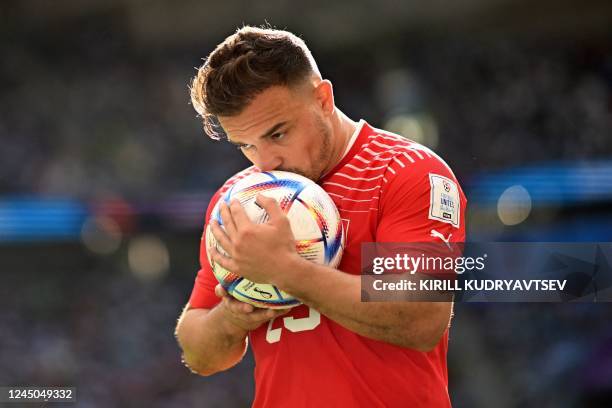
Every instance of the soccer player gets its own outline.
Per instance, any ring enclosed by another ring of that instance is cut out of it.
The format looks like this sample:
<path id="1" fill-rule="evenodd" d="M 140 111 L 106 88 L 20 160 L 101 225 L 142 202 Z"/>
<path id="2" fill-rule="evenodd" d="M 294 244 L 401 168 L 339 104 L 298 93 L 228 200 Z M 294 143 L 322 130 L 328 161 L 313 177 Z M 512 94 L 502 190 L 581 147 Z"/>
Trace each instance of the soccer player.
<path id="1" fill-rule="evenodd" d="M 212 231 L 228 257 L 210 248 L 212 259 L 225 268 L 252 281 L 271 283 L 300 299 L 304 304 L 287 311 L 260 309 L 233 299 L 218 286 L 207 259 L 204 239 L 200 255 L 201 266 L 189 301 L 177 324 L 176 334 L 187 366 L 203 376 L 231 368 L 241 360 L 250 342 L 255 358 L 255 407 L 320 407 L 450 407 L 446 358 L 452 302 L 360 302 L 360 244 L 366 242 L 460 242 L 464 240 L 466 199 L 451 170 L 432 150 L 399 136 L 350 119 L 335 106 L 332 84 L 323 78 L 304 41 L 286 31 L 245 27 L 228 37 L 210 54 L 192 82 L 191 99 L 209 134 L 215 136 L 217 120 L 229 142 L 235 145 L 253 165 L 229 179 L 211 199 L 205 222 L 220 196 L 238 180 L 256 171 L 283 170 L 299 173 L 317 182 L 327 191 L 339 209 L 346 235 L 346 247 L 338 269 L 311 263 L 297 255 L 288 221 L 274 199 L 258 196 L 257 203 L 269 213 L 269 223 L 256 225 L 251 223 L 239 203 L 221 204 L 221 215 L 225 229 L 211 221 Z"/>

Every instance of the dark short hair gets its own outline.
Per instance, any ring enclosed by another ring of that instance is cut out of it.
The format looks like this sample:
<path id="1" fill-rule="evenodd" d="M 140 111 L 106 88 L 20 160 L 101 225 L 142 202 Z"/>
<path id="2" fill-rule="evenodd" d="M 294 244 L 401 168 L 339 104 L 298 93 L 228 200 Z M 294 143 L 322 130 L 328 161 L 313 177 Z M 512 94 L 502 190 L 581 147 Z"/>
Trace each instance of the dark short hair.
<path id="1" fill-rule="evenodd" d="M 205 132 L 212 138 L 219 139 L 219 134 L 216 130 L 215 121 L 218 116 L 232 116 L 238 114 L 260 93 L 272 86 L 290 86 L 299 84 L 309 78 L 313 73 L 320 74 L 312 55 L 303 40 L 290 32 L 268 28 L 245 26 L 219 44 L 213 52 L 208 56 L 191 83 L 191 99 L 193 107 L 203 119 Z"/>

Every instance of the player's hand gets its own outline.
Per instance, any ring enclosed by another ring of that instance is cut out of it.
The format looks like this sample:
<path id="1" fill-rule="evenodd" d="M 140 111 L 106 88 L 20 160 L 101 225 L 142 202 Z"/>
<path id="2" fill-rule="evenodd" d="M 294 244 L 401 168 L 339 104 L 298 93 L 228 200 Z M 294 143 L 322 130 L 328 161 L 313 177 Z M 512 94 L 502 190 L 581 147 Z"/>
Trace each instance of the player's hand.
<path id="1" fill-rule="evenodd" d="M 222 298 L 220 306 L 224 312 L 229 321 L 236 326 L 246 331 L 250 331 L 256 329 L 262 324 L 274 318 L 285 314 L 289 312 L 292 308 L 284 309 L 266 309 L 258 308 L 246 303 L 237 300 L 232 297 L 218 284 L 215 288 L 215 294 Z"/>
<path id="2" fill-rule="evenodd" d="M 297 263 L 304 261 L 296 251 L 295 242 L 288 218 L 283 212 L 276 200 L 259 194 L 256 199 L 256 203 L 265 210 L 269 217 L 268 223 L 256 224 L 249 219 L 245 211 L 237 200 L 232 200 L 229 206 L 222 202 L 220 206 L 220 212 L 224 227 L 224 230 L 215 221 L 211 221 L 211 230 L 216 240 L 228 255 L 225 255 L 213 248 L 209 248 L 212 259 L 222 267 L 238 275 L 257 283 L 268 283 L 283 288 L 282 283 L 290 279 L 290 275 Z"/>

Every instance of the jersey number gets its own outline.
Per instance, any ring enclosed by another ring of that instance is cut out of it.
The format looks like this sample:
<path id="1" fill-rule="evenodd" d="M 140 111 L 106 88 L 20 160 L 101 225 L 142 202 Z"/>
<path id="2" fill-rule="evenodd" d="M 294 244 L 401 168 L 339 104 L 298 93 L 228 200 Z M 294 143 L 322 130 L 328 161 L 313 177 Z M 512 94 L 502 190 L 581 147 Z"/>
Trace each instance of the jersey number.
<path id="1" fill-rule="evenodd" d="M 286 329 L 292 332 L 299 332 L 312 330 L 320 324 L 321 318 L 319 312 L 309 307 L 309 316 L 302 318 L 294 318 L 290 316 L 283 318 L 283 324 Z M 268 343 L 275 343 L 281 340 L 282 327 L 271 329 L 276 319 L 276 317 L 269 322 L 266 334 L 266 339 Z"/>

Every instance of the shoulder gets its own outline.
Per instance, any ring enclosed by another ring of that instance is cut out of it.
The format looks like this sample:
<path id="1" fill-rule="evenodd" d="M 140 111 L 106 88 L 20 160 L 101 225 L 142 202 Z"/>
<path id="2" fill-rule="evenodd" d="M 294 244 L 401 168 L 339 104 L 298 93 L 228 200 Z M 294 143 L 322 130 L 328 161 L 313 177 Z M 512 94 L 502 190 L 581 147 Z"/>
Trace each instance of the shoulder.
<path id="1" fill-rule="evenodd" d="M 458 185 L 458 180 L 450 167 L 443 159 L 430 149 L 426 147 L 413 142 L 405 151 L 396 151 L 386 170 L 386 178 L 389 183 L 416 182 L 430 178 L 431 175 L 438 175 L 449 179 Z"/>
<path id="2" fill-rule="evenodd" d="M 427 212 L 429 219 L 451 224 L 458 228 L 460 224 L 461 214 L 465 208 L 467 200 L 458 180 L 449 165 L 439 156 L 429 148 L 407 139 L 399 140 L 400 136 L 392 135 L 388 140 L 397 140 L 397 144 L 392 147 L 388 152 L 390 159 L 384 174 L 380 203 L 383 213 L 398 212 L 405 212 L 410 208 L 415 209 L 415 213 L 422 213 Z"/>
<path id="3" fill-rule="evenodd" d="M 384 161 L 387 165 L 385 169 L 385 183 L 396 183 L 408 180 L 413 182 L 418 180 L 427 178 L 430 173 L 435 173 L 450 179 L 458 183 L 453 171 L 447 163 L 437 154 L 429 148 L 402 136 L 386 131 L 380 129 L 372 128 L 368 141 L 361 147 L 367 152 L 374 156 L 380 161 Z"/>

